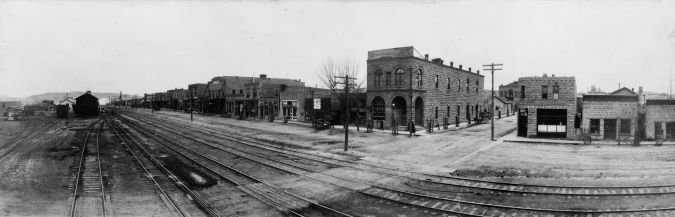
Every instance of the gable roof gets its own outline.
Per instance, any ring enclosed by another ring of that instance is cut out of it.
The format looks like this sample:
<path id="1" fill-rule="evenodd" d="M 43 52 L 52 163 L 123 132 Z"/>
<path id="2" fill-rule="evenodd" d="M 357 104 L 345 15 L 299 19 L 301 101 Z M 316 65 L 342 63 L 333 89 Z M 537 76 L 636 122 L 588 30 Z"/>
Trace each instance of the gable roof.
<path id="1" fill-rule="evenodd" d="M 609 94 L 612 95 L 636 95 L 636 93 L 629 89 L 625 87 L 621 88 Z"/>

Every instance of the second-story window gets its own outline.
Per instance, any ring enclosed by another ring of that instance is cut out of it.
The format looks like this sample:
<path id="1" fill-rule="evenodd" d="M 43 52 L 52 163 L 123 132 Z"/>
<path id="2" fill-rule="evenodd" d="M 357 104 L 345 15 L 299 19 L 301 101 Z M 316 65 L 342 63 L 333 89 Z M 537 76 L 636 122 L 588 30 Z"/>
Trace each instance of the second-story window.
<path id="1" fill-rule="evenodd" d="M 521 92 L 520 90 L 521 95 L 520 97 L 521 99 L 525 99 L 526 95 L 525 97 L 525 86 L 523 86 L 525 85 L 521 86 Z"/>
<path id="2" fill-rule="evenodd" d="M 402 69 L 397 69 L 394 76 L 395 76 L 395 86 L 400 86 L 402 85 L 402 81 L 404 72 Z"/>
<path id="3" fill-rule="evenodd" d="M 558 99 L 559 97 L 559 87 L 558 85 L 554 85 L 553 88 L 553 99 Z"/>
<path id="4" fill-rule="evenodd" d="M 466 93 L 469 93 L 470 89 L 470 81 L 467 77 L 466 84 Z"/>
<path id="5" fill-rule="evenodd" d="M 479 92 L 479 81 L 475 81 L 475 86 L 477 95 Z"/>
<path id="6" fill-rule="evenodd" d="M 417 70 L 416 76 L 416 80 L 417 86 L 422 86 L 422 80 L 423 80 L 422 76 L 422 72 L 421 70 Z"/>
<path id="7" fill-rule="evenodd" d="M 439 76 L 437 75 L 435 75 L 434 80 L 436 89 L 437 88 L 439 87 Z"/>
<path id="8" fill-rule="evenodd" d="M 385 79 L 385 86 L 390 86 L 391 84 L 391 72 L 386 72 Z"/>
<path id="9" fill-rule="evenodd" d="M 233 89 L 232 91 L 232 95 L 235 95 L 236 94 L 236 90 Z"/>
<path id="10" fill-rule="evenodd" d="M 257 97 L 258 93 L 257 92 L 257 88 L 253 88 L 252 93 L 252 97 Z"/>
<path id="11" fill-rule="evenodd" d="M 375 80 L 375 86 L 381 86 L 382 84 L 382 71 L 378 70 L 375 73 L 374 82 Z"/>
<path id="12" fill-rule="evenodd" d="M 461 84 L 461 80 L 459 79 L 457 79 L 457 83 L 458 91 L 461 91 L 462 89 Z"/>
<path id="13" fill-rule="evenodd" d="M 450 89 L 451 87 L 451 79 L 449 76 L 447 79 L 447 89 Z"/>
<path id="14" fill-rule="evenodd" d="M 541 90 L 541 98 L 544 99 L 548 99 L 548 85 L 542 85 Z"/>

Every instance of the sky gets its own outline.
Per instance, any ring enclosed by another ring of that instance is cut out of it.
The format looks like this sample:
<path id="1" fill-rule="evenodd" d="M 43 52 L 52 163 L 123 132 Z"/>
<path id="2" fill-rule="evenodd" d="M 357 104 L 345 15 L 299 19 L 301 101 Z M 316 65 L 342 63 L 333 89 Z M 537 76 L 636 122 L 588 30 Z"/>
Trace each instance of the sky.
<path id="1" fill-rule="evenodd" d="M 587 91 L 592 84 L 609 92 L 618 89 L 619 85 L 631 88 L 644 87 L 646 91 L 668 92 L 670 87 L 670 72 L 675 70 L 675 1 L 590 1 L 572 0 L 506 1 L 319 1 L 124 1 L 12 1 L 0 0 L 0 96 L 21 97 L 48 92 L 74 91 L 119 92 L 138 94 L 185 88 L 192 83 L 204 83 L 216 76 L 257 76 L 262 73 L 272 77 L 300 79 L 310 86 L 322 86 L 318 74 L 322 62 L 329 58 L 338 59 L 352 58 L 361 64 L 361 79 L 365 79 L 367 51 L 412 45 L 421 53 L 476 69 L 491 62 L 504 64 L 503 69 L 495 74 L 495 85 L 506 84 L 525 76 L 540 76 L 544 73 L 576 77 L 578 92 Z M 485 76 L 485 88 L 489 89 L 490 74 Z"/>

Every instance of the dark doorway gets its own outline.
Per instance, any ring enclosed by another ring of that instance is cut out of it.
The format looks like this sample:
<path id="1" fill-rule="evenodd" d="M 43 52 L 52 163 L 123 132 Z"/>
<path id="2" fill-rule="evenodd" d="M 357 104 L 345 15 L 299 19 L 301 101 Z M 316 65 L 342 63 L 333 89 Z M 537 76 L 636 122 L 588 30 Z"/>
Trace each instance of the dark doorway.
<path id="1" fill-rule="evenodd" d="M 418 125 L 424 126 L 424 107 L 423 100 L 421 97 L 417 97 L 415 101 L 415 123 Z"/>
<path id="2" fill-rule="evenodd" d="M 565 138 L 567 134 L 567 109 L 537 109 L 537 136 L 547 138 Z"/>
<path id="3" fill-rule="evenodd" d="M 617 120 L 615 119 L 605 119 L 604 122 L 604 139 L 607 140 L 616 140 L 617 136 L 616 138 Z"/>
<path id="4" fill-rule="evenodd" d="M 528 109 L 526 108 L 520 108 L 518 114 L 518 131 L 517 135 L 520 137 L 526 137 L 527 135 L 527 131 L 528 113 Z"/>
<path id="5" fill-rule="evenodd" d="M 637 128 L 638 132 L 636 136 L 635 134 L 635 138 L 639 141 L 641 141 L 645 139 L 646 135 L 646 114 L 644 113 L 639 113 L 638 116 L 638 123 Z"/>
<path id="6" fill-rule="evenodd" d="M 400 96 L 398 96 L 393 99 L 392 104 L 392 110 L 393 120 L 396 121 L 396 125 L 400 126 L 404 126 L 407 125 L 407 115 L 406 117 L 407 109 L 407 104 L 404 98 Z"/>

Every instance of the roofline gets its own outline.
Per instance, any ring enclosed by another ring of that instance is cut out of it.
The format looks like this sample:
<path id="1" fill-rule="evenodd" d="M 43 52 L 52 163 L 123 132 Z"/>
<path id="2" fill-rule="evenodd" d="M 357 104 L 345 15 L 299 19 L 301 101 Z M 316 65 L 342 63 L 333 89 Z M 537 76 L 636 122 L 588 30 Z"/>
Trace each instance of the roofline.
<path id="1" fill-rule="evenodd" d="M 373 59 L 369 59 L 365 62 L 376 61 L 378 61 L 392 59 L 406 59 L 408 58 L 422 61 L 427 62 L 431 64 L 433 64 L 462 72 L 477 76 L 484 77 L 486 77 L 484 75 L 475 73 L 474 72 L 470 72 L 463 69 L 461 69 L 438 63 L 433 62 L 414 56 L 405 56 L 403 57 L 384 57 Z"/>

